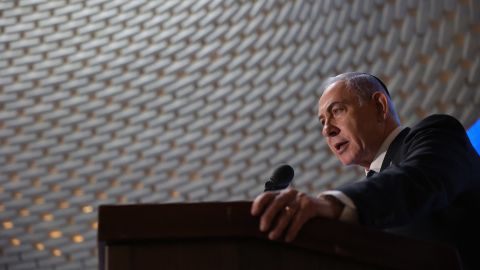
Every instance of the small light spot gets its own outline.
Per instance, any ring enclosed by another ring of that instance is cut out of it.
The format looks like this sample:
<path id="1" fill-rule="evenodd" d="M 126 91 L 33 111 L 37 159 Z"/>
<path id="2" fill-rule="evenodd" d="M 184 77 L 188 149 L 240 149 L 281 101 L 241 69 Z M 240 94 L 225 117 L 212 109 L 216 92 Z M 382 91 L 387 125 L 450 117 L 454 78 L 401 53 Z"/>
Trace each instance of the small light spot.
<path id="1" fill-rule="evenodd" d="M 439 78 L 441 82 L 445 83 L 445 84 L 449 82 L 449 80 L 451 77 L 452 76 L 451 72 L 444 70 L 439 73 Z"/>
<path id="2" fill-rule="evenodd" d="M 73 196 L 79 197 L 83 196 L 84 193 L 82 189 L 80 188 L 76 188 L 78 189 L 75 189 L 73 193 L 75 195 Z"/>
<path id="3" fill-rule="evenodd" d="M 144 184 L 141 182 L 134 184 L 133 187 L 135 190 L 142 190 L 144 188 Z"/>
<path id="4" fill-rule="evenodd" d="M 223 177 L 221 173 L 216 173 L 214 176 L 214 180 L 218 182 L 223 180 Z"/>
<path id="5" fill-rule="evenodd" d="M 56 239 L 62 237 L 62 235 L 63 235 L 61 231 L 57 230 L 54 230 L 50 232 L 49 235 L 51 238 Z"/>
<path id="6" fill-rule="evenodd" d="M 36 188 L 40 188 L 42 185 L 41 181 L 38 179 L 37 179 L 33 181 L 33 186 Z"/>
<path id="7" fill-rule="evenodd" d="M 113 187 L 118 187 L 119 185 L 119 181 L 117 180 L 113 180 L 110 182 L 110 186 Z"/>
<path id="8" fill-rule="evenodd" d="M 196 181 L 201 179 L 201 177 L 199 173 L 197 172 L 193 172 L 195 173 L 191 173 L 190 176 L 190 180 L 192 181 Z"/>
<path id="9" fill-rule="evenodd" d="M 171 191 L 170 195 L 171 195 L 172 198 L 176 198 L 179 197 L 180 193 L 177 191 Z"/>
<path id="10" fill-rule="evenodd" d="M 35 249 L 39 251 L 43 251 L 45 248 L 44 244 L 42 243 L 36 243 L 35 245 Z"/>
<path id="11" fill-rule="evenodd" d="M 14 182 L 18 182 L 20 179 L 19 175 L 17 173 L 13 173 L 11 176 L 11 181 Z"/>
<path id="12" fill-rule="evenodd" d="M 96 185 L 97 181 L 95 177 L 93 176 L 89 176 L 88 178 L 87 176 L 88 182 L 90 185 Z"/>
<path id="13" fill-rule="evenodd" d="M 172 171 L 168 173 L 170 179 L 176 179 L 174 180 L 178 179 L 178 175 L 177 172 L 173 171 Z"/>
<path id="14" fill-rule="evenodd" d="M 67 220 L 67 222 L 70 226 L 71 225 L 75 224 L 75 219 L 73 217 L 69 217 Z"/>
<path id="15" fill-rule="evenodd" d="M 57 257 L 62 255 L 62 253 L 60 249 L 53 249 L 52 251 L 52 255 Z"/>
<path id="16" fill-rule="evenodd" d="M 20 246 L 21 242 L 20 239 L 16 238 L 12 238 L 10 241 L 13 246 Z"/>
<path id="17" fill-rule="evenodd" d="M 93 212 L 93 207 L 91 206 L 84 206 L 82 209 L 83 212 L 85 213 L 89 213 Z"/>
<path id="18" fill-rule="evenodd" d="M 69 202 L 67 201 L 63 201 L 59 203 L 59 208 L 61 209 L 65 209 L 69 207 Z"/>
<path id="19" fill-rule="evenodd" d="M 92 229 L 97 230 L 98 228 L 98 222 L 94 221 L 96 222 L 92 222 L 91 227 Z"/>
<path id="20" fill-rule="evenodd" d="M 25 208 L 20 210 L 20 215 L 23 217 L 29 216 L 30 214 L 29 210 Z"/>
<path id="21" fill-rule="evenodd" d="M 49 213 L 45 213 L 44 215 L 43 213 L 42 219 L 45 221 L 52 221 L 54 217 L 53 216 L 53 215 Z"/>
<path id="22" fill-rule="evenodd" d="M 8 229 L 12 229 L 14 226 L 12 222 L 10 221 L 6 221 L 4 222 L 3 223 L 3 227 L 8 230 Z"/>
<path id="23" fill-rule="evenodd" d="M 39 196 L 40 197 L 36 197 L 34 200 L 34 203 L 38 205 L 43 204 L 44 204 L 45 201 L 43 197 Z"/>
<path id="24" fill-rule="evenodd" d="M 57 192 L 61 191 L 61 186 L 57 184 L 55 184 L 51 186 L 50 189 L 52 192 Z"/>
<path id="25" fill-rule="evenodd" d="M 96 194 L 97 199 L 102 200 L 106 200 L 108 197 L 106 193 L 104 192 L 100 192 Z"/>
<path id="26" fill-rule="evenodd" d="M 75 234 L 72 238 L 73 242 L 78 243 L 82 243 L 84 241 L 84 237 L 82 235 L 78 234 L 76 236 Z"/>

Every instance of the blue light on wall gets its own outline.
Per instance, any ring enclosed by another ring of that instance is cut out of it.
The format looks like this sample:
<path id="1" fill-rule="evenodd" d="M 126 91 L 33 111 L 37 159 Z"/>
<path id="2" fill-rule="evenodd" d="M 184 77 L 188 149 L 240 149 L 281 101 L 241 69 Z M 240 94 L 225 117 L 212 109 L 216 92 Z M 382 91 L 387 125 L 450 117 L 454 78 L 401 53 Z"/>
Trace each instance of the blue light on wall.
<path id="1" fill-rule="evenodd" d="M 480 156 L 480 118 L 467 130 L 467 134 L 477 152 Z"/>

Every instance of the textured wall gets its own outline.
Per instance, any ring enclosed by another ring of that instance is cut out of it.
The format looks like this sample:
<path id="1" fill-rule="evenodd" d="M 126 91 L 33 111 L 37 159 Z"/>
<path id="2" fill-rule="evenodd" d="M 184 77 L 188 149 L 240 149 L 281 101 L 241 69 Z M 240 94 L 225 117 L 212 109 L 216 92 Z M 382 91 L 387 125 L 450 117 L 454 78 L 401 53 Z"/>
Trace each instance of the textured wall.
<path id="1" fill-rule="evenodd" d="M 455 115 L 468 127 L 480 114 L 480 0 L 448 1 L 203 1 L 73 1 L 1 1 L 0 9 L 0 269 L 96 269 L 96 209 L 99 204 L 253 199 L 262 190 L 264 180 L 275 166 L 282 161 L 290 163 L 296 170 L 295 185 L 302 190 L 313 193 L 354 180 L 362 173 L 359 169 L 343 167 L 329 152 L 321 136 L 314 109 L 321 80 L 337 73 L 355 70 L 374 73 L 386 81 L 404 124 L 411 124 L 428 114 L 440 112 Z"/>

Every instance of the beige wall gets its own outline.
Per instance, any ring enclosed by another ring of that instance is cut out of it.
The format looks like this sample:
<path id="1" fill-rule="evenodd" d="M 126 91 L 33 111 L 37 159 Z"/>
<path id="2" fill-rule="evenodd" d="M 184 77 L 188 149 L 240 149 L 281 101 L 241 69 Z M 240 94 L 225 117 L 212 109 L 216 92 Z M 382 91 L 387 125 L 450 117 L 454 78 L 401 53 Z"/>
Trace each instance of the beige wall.
<path id="1" fill-rule="evenodd" d="M 315 113 L 319 85 L 324 78 L 342 72 L 355 70 L 374 73 L 387 83 L 403 122 L 408 125 L 431 113 L 449 113 L 459 118 L 467 127 L 480 116 L 480 1 L 394 1 L 98 1 L 1 1 L 0 6 L 0 221 L 0 269 L 96 269 L 96 209 L 99 204 L 251 199 L 263 189 L 263 182 L 278 163 L 288 161 L 296 170 L 295 187 L 313 193 L 357 179 L 362 172 L 354 168 L 344 168 L 329 152 L 321 136 Z"/>

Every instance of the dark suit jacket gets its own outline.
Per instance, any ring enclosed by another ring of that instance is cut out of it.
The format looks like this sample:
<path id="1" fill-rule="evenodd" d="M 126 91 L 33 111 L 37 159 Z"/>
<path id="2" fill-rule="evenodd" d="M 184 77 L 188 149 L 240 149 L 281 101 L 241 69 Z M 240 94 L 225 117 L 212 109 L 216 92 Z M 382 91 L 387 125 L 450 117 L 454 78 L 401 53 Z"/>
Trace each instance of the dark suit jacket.
<path id="1" fill-rule="evenodd" d="M 360 224 L 385 229 L 391 232 L 429 240 L 435 240 L 448 243 L 457 247 L 466 269 L 480 269 L 480 257 L 476 254 L 479 250 L 480 240 L 480 158 L 471 144 L 462 125 L 453 117 L 446 115 L 432 115 L 411 128 L 404 129 L 394 140 L 388 149 L 380 173 L 367 179 L 338 188 L 353 200 L 357 208 Z"/>

